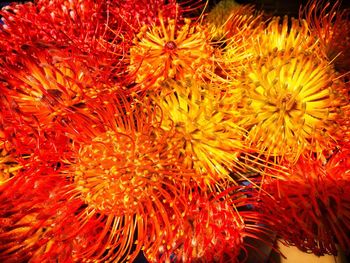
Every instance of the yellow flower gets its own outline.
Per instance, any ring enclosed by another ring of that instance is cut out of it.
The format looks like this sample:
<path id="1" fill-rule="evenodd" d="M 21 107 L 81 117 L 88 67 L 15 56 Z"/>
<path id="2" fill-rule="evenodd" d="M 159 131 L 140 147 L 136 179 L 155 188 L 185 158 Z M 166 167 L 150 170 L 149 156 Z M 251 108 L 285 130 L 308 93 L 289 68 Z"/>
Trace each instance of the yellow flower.
<path id="1" fill-rule="evenodd" d="M 268 56 L 259 58 L 251 62 L 241 77 L 241 86 L 246 92 L 246 102 L 242 114 L 245 118 L 244 126 L 249 130 L 248 139 L 250 145 L 254 148 L 260 149 L 260 152 L 268 156 L 287 157 L 294 161 L 301 155 L 314 152 L 321 156 L 323 151 L 328 148 L 334 143 L 337 126 L 336 121 L 339 117 L 339 108 L 343 105 L 341 92 L 337 91 L 336 75 L 327 62 L 310 55 L 300 53 L 298 56 L 291 57 L 283 52 L 276 52 Z"/>
<path id="2" fill-rule="evenodd" d="M 175 133 L 172 140 L 179 148 L 179 159 L 183 160 L 186 167 L 195 169 L 199 175 L 206 177 L 207 182 L 214 178 L 215 182 L 226 178 L 230 172 L 235 172 L 239 173 L 245 165 L 241 163 L 238 157 L 242 151 L 248 151 L 243 144 L 243 136 L 245 131 L 236 124 L 240 118 L 235 110 L 237 106 L 234 96 L 225 96 L 218 87 L 198 81 L 188 79 L 184 81 L 168 81 L 162 84 L 160 93 L 152 94 L 152 98 L 160 109 L 158 116 L 162 122 L 161 127 L 165 130 L 175 129 Z"/>
<path id="3" fill-rule="evenodd" d="M 141 31 L 134 40 L 134 45 L 130 51 L 130 71 L 136 73 L 136 82 L 139 83 L 146 81 L 154 81 L 158 82 L 170 78 L 182 79 L 187 76 L 201 77 L 205 74 L 207 70 L 212 68 L 212 54 L 213 50 L 208 41 L 208 34 L 205 28 L 200 25 L 192 23 L 188 18 L 183 21 L 171 19 L 165 20 L 160 15 L 159 20 L 159 24 L 154 24 L 149 27 L 144 26 Z"/>

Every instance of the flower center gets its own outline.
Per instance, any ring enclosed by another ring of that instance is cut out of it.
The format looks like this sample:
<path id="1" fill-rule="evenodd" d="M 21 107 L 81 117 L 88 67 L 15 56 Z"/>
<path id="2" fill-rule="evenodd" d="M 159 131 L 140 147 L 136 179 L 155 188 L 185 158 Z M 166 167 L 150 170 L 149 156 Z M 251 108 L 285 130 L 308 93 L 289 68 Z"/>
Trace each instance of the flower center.
<path id="1" fill-rule="evenodd" d="M 164 46 L 167 51 L 172 51 L 176 49 L 177 48 L 177 44 L 173 41 L 169 41 L 164 45 L 166 46 Z"/>

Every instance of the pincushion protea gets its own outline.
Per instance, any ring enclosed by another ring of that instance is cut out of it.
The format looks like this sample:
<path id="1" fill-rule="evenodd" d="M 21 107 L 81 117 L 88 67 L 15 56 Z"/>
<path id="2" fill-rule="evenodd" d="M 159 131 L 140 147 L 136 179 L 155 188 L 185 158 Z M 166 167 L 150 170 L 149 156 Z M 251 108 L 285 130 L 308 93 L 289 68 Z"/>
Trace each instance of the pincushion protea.
<path id="1" fill-rule="evenodd" d="M 98 214 L 106 216 L 106 227 L 111 228 L 108 238 L 108 243 L 104 246 L 101 239 L 100 245 L 95 248 L 102 253 L 96 256 L 91 254 L 91 258 L 96 260 L 111 259 L 120 260 L 125 256 L 131 261 L 143 246 L 145 237 L 154 238 L 156 244 L 161 232 L 169 232 L 171 228 L 169 216 L 180 219 L 182 214 L 174 205 L 175 201 L 181 199 L 183 188 L 191 183 L 196 174 L 192 169 L 187 169 L 176 157 L 174 149 L 175 142 L 171 140 L 172 131 L 161 130 L 160 123 L 156 121 L 149 105 L 139 99 L 134 101 L 122 96 L 105 99 L 101 104 L 95 104 L 95 111 L 98 121 L 87 129 L 84 137 L 74 139 L 71 150 L 63 161 L 65 168 L 61 170 L 62 176 L 69 179 L 75 187 L 71 192 L 74 197 L 82 200 L 86 206 L 87 216 Z M 125 235 L 119 228 L 121 225 L 131 231 Z M 173 207 L 173 212 L 170 216 L 166 212 L 167 207 Z M 130 253 L 133 242 L 137 243 L 135 249 Z M 103 249 L 108 250 L 108 256 L 103 256 Z M 160 214 L 161 218 L 156 218 L 154 214 Z"/>
<path id="2" fill-rule="evenodd" d="M 149 83 L 156 82 L 156 84 L 168 78 L 182 79 L 189 76 L 200 78 L 204 76 L 208 70 L 212 70 L 213 64 L 212 58 L 213 56 L 213 48 L 209 45 L 208 33 L 205 27 L 193 22 L 189 19 L 166 19 L 160 14 L 158 23 L 154 23 L 149 26 L 144 26 L 134 40 L 134 44 L 130 50 L 130 72 L 136 74 L 136 82 L 139 83 L 145 82 Z"/>
<path id="3" fill-rule="evenodd" d="M 336 70 L 343 73 L 347 73 L 350 69 L 350 24 L 349 20 L 350 16 L 350 9 L 341 10 L 341 1 L 336 1 L 332 4 L 328 2 L 312 0 L 307 4 L 305 8 L 300 11 L 300 16 L 305 18 L 310 28 L 311 32 L 315 35 L 321 46 L 321 50 L 324 54 L 335 66 Z"/>
<path id="4" fill-rule="evenodd" d="M 32 54 L 20 59 L 20 63 L 16 65 L 6 65 L 8 77 L 6 79 L 7 89 L 4 88 L 4 93 L 16 106 L 18 110 L 24 118 L 34 119 L 31 123 L 41 127 L 48 127 L 62 124 L 71 120 L 71 114 L 86 116 L 91 115 L 85 104 L 87 100 L 92 100 L 105 93 L 112 93 L 121 90 L 118 84 L 109 85 L 97 82 L 93 75 L 90 74 L 90 70 L 78 61 L 72 62 L 64 58 L 66 53 L 57 51 L 61 55 L 52 56 L 42 50 L 32 48 Z"/>
<path id="5" fill-rule="evenodd" d="M 172 140 L 178 148 L 178 158 L 181 159 L 188 168 L 194 168 L 198 174 L 203 174 L 209 182 L 213 179 L 217 181 L 224 178 L 228 178 L 229 172 L 235 172 L 239 174 L 247 168 L 244 162 L 238 158 L 242 152 L 249 154 L 251 150 L 243 144 L 245 130 L 241 128 L 238 124 L 241 117 L 237 112 L 238 105 L 236 99 L 232 96 L 226 96 L 221 92 L 220 87 L 191 79 L 187 79 L 183 81 L 171 81 L 163 82 L 159 92 L 150 92 L 150 97 L 159 108 L 157 115 L 161 123 L 161 127 L 165 130 L 175 130 Z"/>
<path id="6" fill-rule="evenodd" d="M 55 259 L 64 260 L 71 256 L 73 242 L 68 238 L 71 236 L 77 236 L 77 228 L 72 229 L 72 223 L 77 227 L 72 216 L 78 209 L 81 204 L 78 200 L 70 200 L 66 194 L 71 188 L 62 180 L 56 176 L 44 174 L 39 172 L 35 169 L 28 169 L 26 174 L 22 172 L 13 179 L 0 187 L 0 197 L 1 201 L 0 210 L 0 260 L 3 262 L 48 261 Z M 79 246 L 79 243 L 76 239 L 76 250 Z"/>
<path id="7" fill-rule="evenodd" d="M 248 237 L 256 239 L 260 236 L 266 236 L 266 243 L 269 243 L 268 238 L 269 230 L 262 225 L 267 218 L 263 219 L 258 212 L 249 211 L 246 205 L 256 202 L 246 196 L 247 192 L 240 192 L 236 186 L 235 188 L 231 188 L 232 194 L 228 195 L 226 191 L 218 195 L 192 189 L 186 195 L 188 199 L 185 209 L 183 220 L 173 225 L 172 234 L 165 232 L 162 236 L 165 242 L 161 246 L 145 250 L 145 255 L 150 262 L 239 262 L 239 256 L 243 258 L 247 248 L 244 239 Z"/>
<path id="8" fill-rule="evenodd" d="M 338 133 L 338 119 L 341 115 L 341 107 L 347 104 L 342 89 L 343 83 L 337 79 L 336 75 L 327 61 L 319 59 L 314 56 L 306 54 L 300 54 L 290 57 L 290 53 L 276 51 L 270 55 L 253 60 L 247 65 L 240 78 L 240 88 L 246 92 L 246 99 L 242 108 L 243 126 L 249 131 L 247 136 L 249 144 L 254 148 L 260 149 L 260 152 L 268 157 L 287 158 L 294 163 L 301 155 L 306 156 L 311 153 L 315 153 L 321 158 L 325 149 L 329 149 L 335 146 L 335 141 L 341 137 Z"/>
<path id="9" fill-rule="evenodd" d="M 290 167 L 290 175 L 281 180 L 265 180 L 264 189 L 268 194 L 261 194 L 262 203 L 261 208 L 266 214 L 278 219 L 273 227 L 286 244 L 296 246 L 300 249 L 307 252 L 311 252 L 319 256 L 326 254 L 337 254 L 337 244 L 346 251 L 349 250 L 350 217 L 349 202 L 349 165 L 348 161 L 349 155 L 349 150 L 337 153 L 325 166 L 320 160 L 300 158 L 296 164 Z"/>

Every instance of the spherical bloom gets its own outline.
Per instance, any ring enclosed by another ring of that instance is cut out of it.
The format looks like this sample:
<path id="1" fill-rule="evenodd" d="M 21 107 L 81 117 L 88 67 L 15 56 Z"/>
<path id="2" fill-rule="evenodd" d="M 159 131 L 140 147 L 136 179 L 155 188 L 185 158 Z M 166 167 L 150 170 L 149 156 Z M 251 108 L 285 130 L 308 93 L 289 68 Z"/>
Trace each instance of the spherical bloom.
<path id="1" fill-rule="evenodd" d="M 82 204 L 79 200 L 70 200 L 66 193 L 71 189 L 61 177 L 41 174 L 35 169 L 30 169 L 25 172 L 21 171 L 17 176 L 0 187 L 0 198 L 1 202 L 0 209 L 0 260 L 4 262 L 19 262 L 32 261 L 41 262 L 55 260 L 65 261 L 71 257 L 71 253 L 75 253 L 73 247 L 78 250 L 80 244 L 78 239 L 70 238 L 78 236 L 78 231 L 86 232 L 86 230 L 79 227 L 76 223 L 79 220 L 73 216 Z"/>
<path id="2" fill-rule="evenodd" d="M 213 50 L 209 43 L 208 34 L 205 28 L 198 24 L 192 23 L 190 19 L 184 19 L 184 21 L 177 19 L 164 19 L 161 14 L 159 18 L 159 23 L 154 23 L 150 26 L 144 26 L 134 40 L 134 44 L 131 48 L 130 53 L 130 72 L 136 74 L 136 82 L 140 83 L 145 81 L 158 83 L 168 78 L 182 79 L 189 76 L 197 78 L 203 77 L 207 70 L 212 70 L 212 56 Z"/>
<path id="3" fill-rule="evenodd" d="M 8 98 L 13 101 L 21 115 L 33 120 L 32 124 L 43 127 L 49 127 L 57 124 L 62 125 L 70 121 L 72 115 L 89 115 L 89 111 L 86 105 L 87 101 L 97 98 L 100 94 L 107 93 L 112 93 L 120 90 L 119 86 L 115 85 L 112 86 L 96 81 L 90 73 L 89 69 L 78 61 L 71 62 L 64 59 L 64 53 L 60 53 L 60 57 L 56 56 L 51 56 L 45 52 L 35 49 L 33 56 L 21 57 L 21 66 L 6 65 L 8 75 L 6 81 L 9 88 L 4 90 Z M 33 58 L 35 54 L 37 59 Z"/>
<path id="4" fill-rule="evenodd" d="M 129 48 L 133 35 L 127 32 L 120 33 L 122 24 L 122 20 L 114 9 L 107 3 L 110 1 L 100 1 L 98 2 L 89 0 L 85 1 L 78 0 L 66 1 L 57 1 L 41 0 L 34 3 L 14 4 L 7 6 L 1 11 L 2 21 L 0 33 L 0 52 L 1 56 L 0 63 L 20 65 L 22 64 L 17 60 L 22 57 L 31 55 L 31 49 L 36 48 L 54 53 L 52 56 L 65 61 L 77 61 L 88 69 L 96 81 L 101 81 L 105 83 L 112 82 L 116 79 L 121 80 L 125 79 L 126 69 L 125 52 Z M 56 54 L 58 50 L 65 51 L 60 55 Z M 132 37 L 127 37 L 127 35 L 132 35 Z"/>
<path id="5" fill-rule="evenodd" d="M 350 201 L 348 193 L 350 191 L 349 180 L 349 150 L 345 153 L 336 154 L 325 166 L 320 160 L 307 159 L 301 158 L 295 165 L 290 167 L 290 174 L 282 179 L 278 180 L 265 181 L 261 197 L 262 202 L 261 209 L 268 215 L 273 215 L 277 220 L 274 227 L 278 234 L 287 244 L 296 246 L 300 249 L 307 252 L 311 252 L 319 256 L 325 254 L 337 254 L 337 244 L 346 251 L 349 250 L 350 216 L 349 203 Z"/>
<path id="6" fill-rule="evenodd" d="M 254 202 L 235 189 L 236 192 L 230 196 L 221 195 L 217 196 L 208 194 L 204 192 L 198 192 L 192 189 L 187 201 L 183 218 L 180 224 L 175 224 L 171 233 L 163 233 L 164 244 L 158 247 L 152 247 L 145 251 L 146 258 L 152 262 L 239 262 L 238 257 L 245 253 L 247 248 L 244 239 L 249 237 L 257 240 L 257 235 L 269 232 L 261 225 L 257 225 L 265 220 L 260 217 L 259 212 L 249 211 L 245 206 Z"/>
<path id="7" fill-rule="evenodd" d="M 161 122 L 161 127 L 165 130 L 175 129 L 175 133 L 172 139 L 179 149 L 178 158 L 183 160 L 184 164 L 189 168 L 193 168 L 200 174 L 215 178 L 225 178 L 232 171 L 240 171 L 242 167 L 238 158 L 242 151 L 248 151 L 242 143 L 244 131 L 236 124 L 239 117 L 235 115 L 235 105 L 231 98 L 225 98 L 217 87 L 198 81 L 188 79 L 184 81 L 169 81 L 162 84 L 160 92 L 153 93 L 151 98 L 159 107 L 158 118 Z"/>
<path id="8" fill-rule="evenodd" d="M 65 169 L 61 171 L 63 176 L 70 179 L 75 188 L 71 194 L 83 201 L 89 214 L 100 214 L 105 216 L 111 229 L 107 244 L 101 243 L 95 248 L 102 253 L 90 255 L 92 259 L 100 260 L 108 258 L 117 260 L 123 258 L 125 253 L 131 261 L 137 254 L 143 245 L 144 239 L 153 237 L 157 242 L 161 231 L 170 231 L 169 216 L 166 212 L 166 207 L 173 207 L 175 200 L 180 198 L 183 187 L 190 184 L 191 180 L 196 176 L 193 170 L 186 169 L 176 157 L 173 150 L 175 142 L 171 141 L 172 132 L 161 131 L 160 125 L 155 119 L 150 108 L 146 103 L 139 100 L 128 102 L 126 98 L 119 97 L 107 100 L 94 108 L 100 122 L 96 122 L 85 134 L 86 136 L 75 139 L 71 150 L 64 161 Z M 130 232 L 123 236 L 118 226 L 125 226 Z M 181 218 L 181 214 L 174 208 L 171 217 Z M 110 251 L 108 257 L 103 256 L 103 249 Z M 134 242 L 138 243 L 134 251 L 130 251 Z M 162 215 L 160 219 L 153 217 L 157 213 Z"/>
<path id="9" fill-rule="evenodd" d="M 326 61 L 320 60 L 311 55 L 301 54 L 291 57 L 283 52 L 275 52 L 268 56 L 259 58 L 250 62 L 247 66 L 247 70 L 240 76 L 241 87 L 246 93 L 246 100 L 243 106 L 242 116 L 245 124 L 243 125 L 249 132 L 247 138 L 251 146 L 267 156 L 272 156 L 286 158 L 292 161 L 296 161 L 300 155 L 307 155 L 313 152 L 322 157 L 323 151 L 333 147 L 336 139 L 340 138 L 337 121 L 340 116 L 340 109 L 346 101 L 340 88 L 343 84 L 337 80 L 337 76 Z"/>
<path id="10" fill-rule="evenodd" d="M 310 27 L 311 32 L 315 35 L 321 46 L 321 50 L 328 59 L 334 64 L 336 69 L 340 72 L 345 73 L 350 70 L 350 24 L 349 20 L 350 16 L 350 9 L 341 10 L 340 5 L 341 1 L 337 1 L 331 5 L 329 2 L 321 2 L 321 4 L 314 0 L 309 2 L 307 6 L 302 10 L 301 15 L 306 17 L 306 20 Z"/>

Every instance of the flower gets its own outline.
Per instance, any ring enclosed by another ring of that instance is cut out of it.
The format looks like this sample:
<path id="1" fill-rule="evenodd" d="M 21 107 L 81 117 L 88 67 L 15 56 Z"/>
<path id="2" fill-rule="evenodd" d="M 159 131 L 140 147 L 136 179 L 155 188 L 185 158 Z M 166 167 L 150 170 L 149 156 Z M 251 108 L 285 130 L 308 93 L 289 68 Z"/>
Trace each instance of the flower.
<path id="1" fill-rule="evenodd" d="M 140 32 L 134 39 L 134 44 L 130 50 L 130 71 L 136 73 L 136 83 L 146 82 L 154 82 L 158 83 L 168 78 L 182 79 L 189 76 L 193 76 L 197 78 L 203 77 L 208 69 L 212 69 L 212 55 L 213 49 L 210 45 L 208 39 L 208 34 L 205 28 L 198 24 L 192 23 L 190 19 L 184 19 L 184 21 L 177 19 L 166 19 L 160 14 L 159 19 L 159 23 L 154 23 L 150 26 L 143 26 Z"/>
<path id="2" fill-rule="evenodd" d="M 76 236 L 79 231 L 85 232 L 87 230 L 80 228 L 73 228 L 77 227 L 74 215 L 82 203 L 77 200 L 70 200 L 66 193 L 71 189 L 62 178 L 58 178 L 52 171 L 47 174 L 41 169 L 30 168 L 21 171 L 11 180 L 0 186 L 0 198 L 1 202 L 0 209 L 0 260 L 7 262 L 21 262 L 30 260 L 39 261 L 61 260 L 64 261 L 77 251 L 72 250 L 73 242 L 69 237 Z M 79 249 L 78 239 L 75 242 L 75 249 Z"/>
<path id="3" fill-rule="evenodd" d="M 267 156 L 286 158 L 294 163 L 301 155 L 306 156 L 311 153 L 315 153 L 321 158 L 324 150 L 329 149 L 335 146 L 335 141 L 339 138 L 337 121 L 340 116 L 341 107 L 345 105 L 346 100 L 341 90 L 343 83 L 337 80 L 337 76 L 333 71 L 327 61 L 321 60 L 312 55 L 300 54 L 290 57 L 290 54 L 276 51 L 270 55 L 253 60 L 247 65 L 247 69 L 242 74 L 239 80 L 241 84 L 239 88 L 246 92 L 246 100 L 244 104 L 242 114 L 244 123 L 243 127 L 249 131 L 247 139 L 252 148 L 260 149 L 261 153 Z"/>
<path id="4" fill-rule="evenodd" d="M 335 66 L 336 70 L 343 73 L 347 73 L 350 69 L 350 28 L 349 17 L 350 13 L 348 9 L 342 10 L 340 8 L 340 1 L 336 1 L 334 4 L 330 5 L 330 3 L 317 3 L 317 1 L 310 1 L 306 7 L 302 10 L 300 15 L 304 15 L 312 33 L 315 35 L 321 46 L 321 50 L 324 54 Z"/>
<path id="5" fill-rule="evenodd" d="M 294 245 L 303 251 L 311 252 L 317 255 L 331 254 L 336 255 L 338 249 L 336 244 L 339 244 L 345 251 L 349 249 L 349 200 L 348 192 L 349 190 L 349 166 L 347 160 L 349 156 L 349 151 L 337 153 L 325 166 L 320 160 L 300 158 L 296 164 L 289 167 L 289 175 L 282 177 L 278 180 L 265 181 L 261 197 L 262 202 L 261 208 L 267 215 L 271 215 L 277 219 L 273 228 L 277 231 L 277 235 L 283 238 L 284 242 L 290 245 Z"/>
<path id="6" fill-rule="evenodd" d="M 34 119 L 31 123 L 41 127 L 49 127 L 55 125 L 61 125 L 70 121 L 72 114 L 85 116 L 89 115 L 89 110 L 86 106 L 87 101 L 95 99 L 100 95 L 106 93 L 113 93 L 121 90 L 118 84 L 112 86 L 102 83 L 96 82 L 93 75 L 91 75 L 89 69 L 78 61 L 71 62 L 64 59 L 64 53 L 60 53 L 60 57 L 54 57 L 40 50 L 33 49 L 33 55 L 21 58 L 21 66 L 7 65 L 8 72 L 11 76 L 6 78 L 7 85 L 11 88 L 5 90 L 5 94 L 16 106 L 21 113 L 27 119 Z"/>
<path id="7" fill-rule="evenodd" d="M 145 254 L 149 262 L 238 262 L 238 256 L 242 256 L 246 251 L 248 245 L 243 241 L 249 237 L 254 239 L 258 239 L 256 234 L 268 233 L 267 229 L 261 225 L 264 220 L 258 212 L 250 211 L 244 206 L 255 202 L 248 198 L 236 188 L 231 188 L 233 194 L 227 196 L 227 192 L 217 195 L 199 191 L 191 190 L 190 194 L 186 195 L 188 199 L 185 210 L 182 222 L 173 225 L 172 233 L 165 232 L 162 236 L 164 243 L 155 250 L 156 248 L 145 250 Z M 268 237 L 266 237 L 266 242 L 268 241 Z"/>
<path id="8" fill-rule="evenodd" d="M 243 138 L 244 130 L 237 125 L 238 116 L 235 116 L 235 105 L 233 100 L 222 95 L 218 87 L 213 86 L 197 80 L 188 79 L 181 81 L 169 81 L 162 83 L 160 92 L 151 93 L 151 98 L 159 108 L 158 116 L 162 129 L 167 130 L 174 128 L 175 133 L 172 140 L 178 147 L 178 158 L 183 160 L 184 164 L 189 168 L 194 168 L 198 174 L 202 174 L 208 176 L 207 180 L 211 181 L 210 177 L 215 180 L 221 179 L 227 177 L 231 171 L 239 171 L 244 165 L 240 163 L 238 157 L 242 151 L 246 150 L 242 142 Z"/>
<path id="9" fill-rule="evenodd" d="M 70 152 L 68 152 L 64 161 L 65 167 L 62 171 L 62 176 L 69 179 L 75 187 L 71 194 L 76 198 L 80 198 L 86 206 L 87 215 L 101 214 L 106 219 L 100 223 L 107 224 L 105 228 L 111 228 L 110 232 L 106 232 L 108 243 L 102 243 L 106 240 L 100 240 L 96 248 L 99 252 L 89 254 L 90 259 L 101 260 L 105 259 L 116 260 L 126 257 L 131 261 L 144 245 L 144 240 L 148 238 L 154 238 L 156 243 L 162 231 L 168 231 L 172 227 L 166 211 L 167 207 L 174 207 L 174 202 L 182 197 L 182 188 L 190 184 L 195 175 L 194 171 L 183 166 L 174 154 L 175 142 L 171 141 L 172 132 L 161 131 L 159 125 L 146 102 L 141 102 L 138 98 L 130 102 L 128 97 L 117 97 L 107 99 L 102 104 L 96 104 L 95 111 L 98 121 L 84 134 L 89 136 L 75 138 Z M 177 219 L 182 217 L 180 213 L 175 207 L 171 216 Z M 108 250 L 109 254 L 105 258 L 103 254 L 104 250 Z M 160 219 L 154 218 L 157 213 L 162 215 Z M 120 227 L 129 233 L 122 234 Z M 135 241 L 137 247 L 131 251 Z"/>

